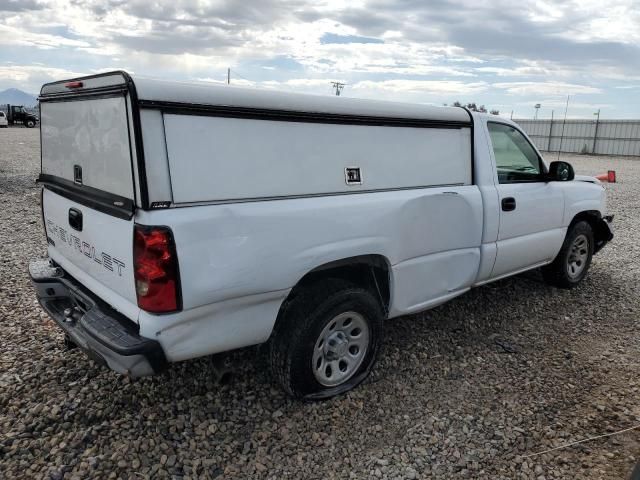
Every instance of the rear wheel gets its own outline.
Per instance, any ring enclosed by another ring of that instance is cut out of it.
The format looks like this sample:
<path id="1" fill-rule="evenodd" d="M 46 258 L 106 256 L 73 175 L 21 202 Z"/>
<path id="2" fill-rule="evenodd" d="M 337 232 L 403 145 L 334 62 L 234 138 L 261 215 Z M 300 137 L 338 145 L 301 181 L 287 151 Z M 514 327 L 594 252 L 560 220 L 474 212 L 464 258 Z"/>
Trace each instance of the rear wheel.
<path id="1" fill-rule="evenodd" d="M 578 285 L 584 278 L 587 274 L 592 258 L 594 247 L 594 237 L 593 230 L 589 223 L 585 221 L 579 221 L 570 228 L 560 251 L 556 258 L 553 262 L 542 269 L 543 275 L 546 282 L 557 287 L 570 289 Z"/>
<path id="2" fill-rule="evenodd" d="M 273 373 L 286 392 L 295 397 L 316 400 L 329 398 L 352 389 L 365 379 L 374 363 L 381 345 L 383 314 L 379 301 L 369 291 L 338 279 L 319 282 L 301 289 L 283 309 L 270 344 L 270 360 Z"/>

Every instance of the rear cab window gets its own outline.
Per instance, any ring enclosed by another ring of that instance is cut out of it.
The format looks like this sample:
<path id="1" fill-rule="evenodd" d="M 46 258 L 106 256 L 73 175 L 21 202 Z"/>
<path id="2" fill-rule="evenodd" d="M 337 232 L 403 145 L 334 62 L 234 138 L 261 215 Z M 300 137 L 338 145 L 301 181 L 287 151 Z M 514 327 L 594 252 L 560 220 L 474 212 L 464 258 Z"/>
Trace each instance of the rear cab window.
<path id="1" fill-rule="evenodd" d="M 543 162 L 536 151 L 524 135 L 511 125 L 495 122 L 487 122 L 495 158 L 499 183 L 539 182 L 545 171 Z"/>

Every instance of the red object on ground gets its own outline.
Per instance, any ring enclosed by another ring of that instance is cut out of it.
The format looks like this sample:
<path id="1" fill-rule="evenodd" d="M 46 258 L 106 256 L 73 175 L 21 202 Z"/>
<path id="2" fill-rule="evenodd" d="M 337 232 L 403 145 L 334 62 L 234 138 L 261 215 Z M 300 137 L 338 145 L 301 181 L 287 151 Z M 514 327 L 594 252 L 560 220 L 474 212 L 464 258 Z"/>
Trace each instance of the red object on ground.
<path id="1" fill-rule="evenodd" d="M 599 174 L 594 177 L 603 182 L 616 183 L 616 172 L 613 170 L 608 170 L 608 172 L 607 173 Z"/>

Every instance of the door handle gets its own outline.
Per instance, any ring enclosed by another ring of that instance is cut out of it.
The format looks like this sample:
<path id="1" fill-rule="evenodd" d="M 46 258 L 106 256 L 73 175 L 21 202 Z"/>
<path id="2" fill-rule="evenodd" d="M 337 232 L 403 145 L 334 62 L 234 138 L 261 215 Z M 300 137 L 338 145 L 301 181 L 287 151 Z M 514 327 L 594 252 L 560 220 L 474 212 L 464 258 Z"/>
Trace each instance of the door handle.
<path id="1" fill-rule="evenodd" d="M 78 231 L 82 231 L 83 225 L 83 221 L 82 212 L 72 207 L 69 211 L 69 218 L 68 216 L 69 225 L 74 229 Z"/>
<path id="2" fill-rule="evenodd" d="M 516 209 L 516 201 L 514 197 L 505 197 L 507 198 L 503 198 L 501 202 L 501 206 L 503 211 L 512 211 Z"/>

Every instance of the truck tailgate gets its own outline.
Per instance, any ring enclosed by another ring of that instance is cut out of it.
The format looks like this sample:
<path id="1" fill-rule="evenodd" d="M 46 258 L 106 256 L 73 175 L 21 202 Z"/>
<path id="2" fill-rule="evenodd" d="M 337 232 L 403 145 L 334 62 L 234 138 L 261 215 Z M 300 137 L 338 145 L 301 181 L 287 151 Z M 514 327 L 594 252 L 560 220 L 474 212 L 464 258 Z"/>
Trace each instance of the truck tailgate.
<path id="1" fill-rule="evenodd" d="M 43 210 L 49 256 L 73 276 L 114 308 L 133 320 L 137 320 L 138 311 L 132 263 L 133 259 L 132 247 L 134 221 L 121 219 L 86 207 L 45 189 L 43 193 Z M 70 211 L 80 212 L 82 216 L 82 231 L 70 227 L 69 220 Z"/>

